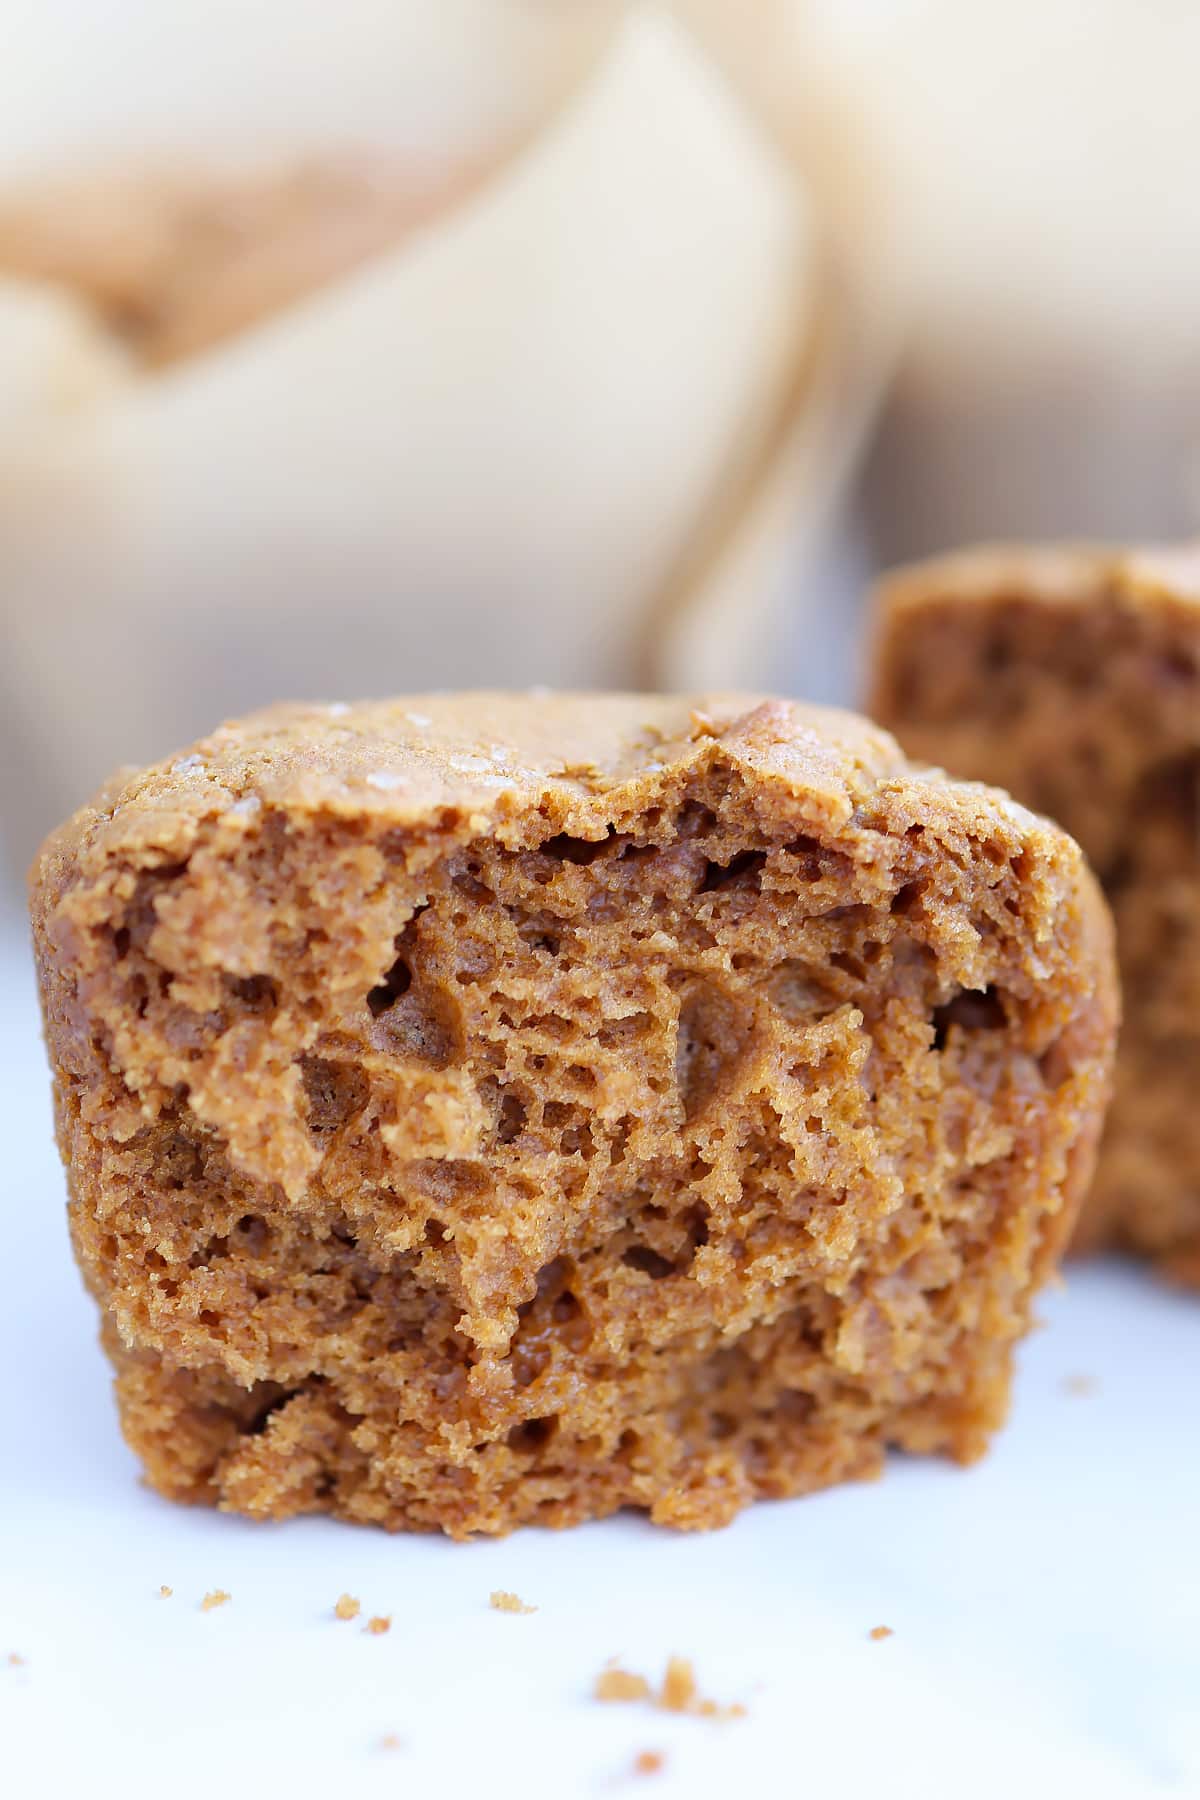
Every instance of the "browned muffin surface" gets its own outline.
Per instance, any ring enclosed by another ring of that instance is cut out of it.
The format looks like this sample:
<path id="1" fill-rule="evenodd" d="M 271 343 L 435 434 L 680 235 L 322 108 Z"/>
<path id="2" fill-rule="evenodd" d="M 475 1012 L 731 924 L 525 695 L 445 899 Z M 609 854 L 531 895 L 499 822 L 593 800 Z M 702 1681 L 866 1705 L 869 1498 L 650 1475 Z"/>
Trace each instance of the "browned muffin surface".
<path id="1" fill-rule="evenodd" d="M 309 1511 L 458 1535 L 538 1521 L 562 1525 L 632 1504 L 677 1527 L 720 1525 L 748 1502 L 876 1472 L 887 1444 L 974 1458 L 1004 1415 L 1011 1349 L 1068 1230 L 1089 1170 L 1107 1088 L 1115 1008 L 1108 920 L 1074 843 L 1000 795 L 910 769 L 889 738 L 851 716 L 736 696 L 672 699 L 467 695 L 338 708 L 282 708 L 224 728 L 172 762 L 111 787 L 47 844 L 33 879 L 33 912 L 74 1244 L 104 1318 L 124 1430 L 160 1492 L 266 1517 Z"/>
<path id="2" fill-rule="evenodd" d="M 1184 1281 L 1200 1284 L 1200 750 L 1200 550 L 1122 555 L 1106 551 L 985 549 L 902 571 L 883 587 L 873 712 L 896 731 L 911 754 L 965 775 L 995 782 L 1054 818 L 1079 840 L 1100 878 L 1116 919 L 1125 1016 L 1114 1099 L 1096 1182 L 1082 1216 L 1081 1244 L 1113 1242 L 1155 1258 Z"/>

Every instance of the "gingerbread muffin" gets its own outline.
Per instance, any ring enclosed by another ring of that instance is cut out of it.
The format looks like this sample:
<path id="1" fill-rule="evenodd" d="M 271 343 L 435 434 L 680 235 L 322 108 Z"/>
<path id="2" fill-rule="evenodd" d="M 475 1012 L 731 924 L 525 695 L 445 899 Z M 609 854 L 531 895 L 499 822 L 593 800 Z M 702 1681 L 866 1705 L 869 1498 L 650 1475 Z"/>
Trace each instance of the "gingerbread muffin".
<path id="1" fill-rule="evenodd" d="M 961 774 L 996 782 L 1058 821 L 1079 840 L 1100 878 L 1115 916 L 1124 996 L 1124 1017 L 1113 1104 L 1095 1183 L 1081 1220 L 1080 1245 L 1116 1244 L 1156 1259 L 1175 1276 L 1200 1287 L 1200 674 L 1200 550 L 1119 555 L 1109 550 L 1063 549 L 986 549 L 903 570 L 883 585 L 872 708 L 913 754 Z"/>
<path id="2" fill-rule="evenodd" d="M 1075 1219 L 1107 1098 L 1116 1009 L 1109 919 L 1074 842 L 1002 795 L 909 767 L 890 738 L 852 716 L 757 699 L 473 695 L 277 710 L 223 728 L 170 763 L 115 782 L 47 844 L 33 875 L 32 909 L 75 1251 L 102 1312 L 124 1431 L 160 1493 L 268 1518 L 318 1510 L 396 1528 L 498 1533 L 530 1520 L 561 1526 L 631 1505 L 677 1527 L 719 1526 L 755 1497 L 789 1495 L 878 1471 L 887 1445 L 975 1458 L 1005 1414 L 1012 1347 Z"/>

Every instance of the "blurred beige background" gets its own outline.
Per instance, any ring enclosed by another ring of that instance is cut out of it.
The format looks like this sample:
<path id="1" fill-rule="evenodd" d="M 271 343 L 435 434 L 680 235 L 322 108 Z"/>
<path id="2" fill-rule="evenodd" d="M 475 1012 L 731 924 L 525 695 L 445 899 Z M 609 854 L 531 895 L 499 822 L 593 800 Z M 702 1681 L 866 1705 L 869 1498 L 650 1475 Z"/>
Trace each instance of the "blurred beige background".
<path id="1" fill-rule="evenodd" d="M 1200 198 L 1194 128 L 1200 9 L 1163 0 L 680 0 L 674 5 L 617 0 L 342 0 L 335 26 L 319 0 L 24 0 L 9 9 L 0 101 L 0 853 L 11 883 L 40 835 L 117 763 L 165 753 L 229 714 L 280 696 L 340 697 L 441 685 L 754 683 L 830 699 L 854 694 L 859 595 L 879 563 L 984 535 L 1185 536 L 1200 520 Z"/>

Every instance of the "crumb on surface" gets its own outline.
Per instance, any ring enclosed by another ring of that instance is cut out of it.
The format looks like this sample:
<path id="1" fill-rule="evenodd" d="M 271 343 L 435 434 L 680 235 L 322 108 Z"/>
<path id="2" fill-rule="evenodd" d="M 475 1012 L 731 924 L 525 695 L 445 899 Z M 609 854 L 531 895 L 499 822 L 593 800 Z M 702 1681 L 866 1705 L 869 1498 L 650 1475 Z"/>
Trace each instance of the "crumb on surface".
<path id="1" fill-rule="evenodd" d="M 634 1760 L 633 1767 L 636 1774 L 643 1775 L 649 1775 L 661 1772 L 665 1765 L 665 1758 L 662 1752 L 654 1749 L 646 1749 L 638 1753 Z"/>
<path id="2" fill-rule="evenodd" d="M 657 1703 L 664 1711 L 685 1712 L 695 1707 L 703 1707 L 705 1703 L 698 1700 L 694 1669 L 690 1660 L 673 1655 L 668 1661 Z"/>
<path id="3" fill-rule="evenodd" d="M 1098 1384 L 1095 1377 L 1084 1373 L 1073 1373 L 1066 1376 L 1062 1383 L 1063 1390 L 1068 1394 L 1074 1397 L 1085 1397 L 1095 1393 Z"/>
<path id="4" fill-rule="evenodd" d="M 872 1641 L 881 1641 L 886 1639 L 895 1634 L 892 1628 L 886 1625 L 878 1625 L 870 1630 L 869 1636 Z"/>
<path id="5" fill-rule="evenodd" d="M 226 1590 L 214 1589 L 206 1593 L 201 1601 L 200 1608 L 203 1612 L 209 1612 L 230 1602 L 232 1597 Z"/>
<path id="6" fill-rule="evenodd" d="M 336 1602 L 333 1610 L 337 1620 L 348 1621 L 358 1617 L 360 1610 L 360 1601 L 355 1597 L 343 1592 Z"/>
<path id="7" fill-rule="evenodd" d="M 366 1632 L 372 1635 L 384 1635 L 391 1629 L 392 1619 L 390 1615 L 377 1615 L 369 1618 L 365 1627 Z"/>
<path id="8" fill-rule="evenodd" d="M 628 1702 L 647 1701 L 659 1710 L 721 1720 L 746 1717 L 746 1707 L 740 1703 L 725 1705 L 699 1694 L 693 1665 L 688 1658 L 672 1656 L 668 1661 L 660 1689 L 656 1691 L 643 1675 L 623 1669 L 613 1660 L 598 1675 L 594 1689 L 595 1699 L 608 1702 Z"/>
<path id="9" fill-rule="evenodd" d="M 515 1593 L 504 1590 L 492 1590 L 489 1599 L 490 1606 L 493 1610 L 513 1614 L 532 1614 L 538 1611 L 537 1607 L 526 1603 Z"/>
<path id="10" fill-rule="evenodd" d="M 643 1700 L 651 1697 L 650 1685 L 644 1676 L 610 1665 L 600 1672 L 596 1680 L 594 1694 L 596 1699 L 605 1702 L 627 1702 Z"/>
<path id="11" fill-rule="evenodd" d="M 13 1667 L 21 1667 L 26 1665 L 26 1658 L 16 1651 L 11 1651 L 7 1658 L 8 1664 Z"/>
<path id="12" fill-rule="evenodd" d="M 165 1599 L 173 1596 L 173 1588 L 166 1584 L 162 1584 L 158 1591 L 159 1597 Z"/>
<path id="13" fill-rule="evenodd" d="M 389 1732 L 380 1739 L 380 1749 L 388 1751 L 396 1751 L 402 1747 L 402 1741 L 399 1735 L 393 1732 Z"/>

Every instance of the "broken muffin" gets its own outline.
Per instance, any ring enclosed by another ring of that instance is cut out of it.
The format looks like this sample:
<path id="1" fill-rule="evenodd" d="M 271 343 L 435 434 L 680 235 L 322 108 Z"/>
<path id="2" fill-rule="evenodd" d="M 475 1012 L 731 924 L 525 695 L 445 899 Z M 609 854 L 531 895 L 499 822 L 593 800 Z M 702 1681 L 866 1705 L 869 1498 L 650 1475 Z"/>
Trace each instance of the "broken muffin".
<path id="1" fill-rule="evenodd" d="M 1150 1257 L 1175 1278 L 1200 1286 L 1200 731 L 1200 550 L 1140 554 L 1054 548 L 979 550 L 901 571 L 883 586 L 873 708 L 914 755 L 998 784 L 1057 820 L 1080 841 L 1104 887 L 1116 922 L 1125 1010 L 1114 1097 L 1094 1185 L 1082 1215 L 1079 1242 L 1085 1248 L 1111 1243 Z"/>
<path id="2" fill-rule="evenodd" d="M 561 1526 L 631 1505 L 679 1528 L 722 1525 L 748 1502 L 877 1473 L 887 1445 L 974 1459 L 1005 1414 L 1012 1348 L 1071 1228 L 1090 1170 L 1108 1088 L 1116 1009 L 1109 917 L 1073 841 L 1000 794 L 909 767 L 889 737 L 851 715 L 741 697 L 472 695 L 354 706 L 280 708 L 222 729 L 170 763 L 116 781 L 46 844 L 32 878 L 32 912 L 74 1247 L 103 1317 L 124 1432 L 159 1492 L 264 1518 L 319 1511 L 396 1528 L 499 1533 L 529 1520 Z"/>

